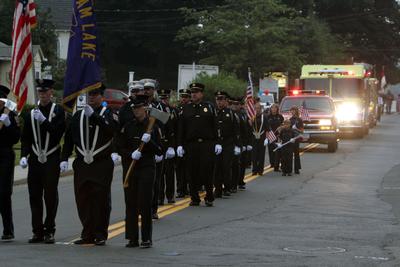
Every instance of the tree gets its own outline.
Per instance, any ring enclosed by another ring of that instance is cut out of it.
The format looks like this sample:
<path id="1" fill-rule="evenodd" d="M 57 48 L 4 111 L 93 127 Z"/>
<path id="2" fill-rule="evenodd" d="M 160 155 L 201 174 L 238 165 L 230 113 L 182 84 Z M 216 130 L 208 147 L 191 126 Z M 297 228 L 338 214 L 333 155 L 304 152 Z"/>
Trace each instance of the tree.
<path id="1" fill-rule="evenodd" d="M 11 45 L 12 41 L 12 37 L 11 34 L 12 30 L 13 16 L 15 5 L 15 1 L 13 0 L 1 0 L 0 3 L 0 42 L 7 43 L 5 44 Z"/>

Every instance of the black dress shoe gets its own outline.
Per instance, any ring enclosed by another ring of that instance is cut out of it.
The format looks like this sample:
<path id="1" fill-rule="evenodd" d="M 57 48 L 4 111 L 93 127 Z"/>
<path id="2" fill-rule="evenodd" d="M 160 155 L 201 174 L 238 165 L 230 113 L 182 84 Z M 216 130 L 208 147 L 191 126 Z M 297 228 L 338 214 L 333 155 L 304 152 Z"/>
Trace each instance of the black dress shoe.
<path id="1" fill-rule="evenodd" d="M 191 206 L 199 206 L 200 204 L 201 203 L 196 201 L 192 201 L 188 204 Z"/>
<path id="2" fill-rule="evenodd" d="M 137 240 L 129 240 L 129 241 L 126 245 L 125 247 L 130 248 L 139 247 L 139 244 Z"/>
<path id="3" fill-rule="evenodd" d="M 80 239 L 73 242 L 75 243 L 73 244 L 78 245 L 83 245 L 90 244 L 94 244 L 94 240 L 92 239 Z"/>
<path id="4" fill-rule="evenodd" d="M 239 189 L 243 190 L 247 188 L 246 187 L 245 185 L 239 185 Z"/>
<path id="5" fill-rule="evenodd" d="M 96 238 L 94 242 L 96 246 L 104 246 L 106 244 L 106 240 L 102 238 Z"/>
<path id="6" fill-rule="evenodd" d="M 174 198 L 170 198 L 172 199 L 168 199 L 168 203 L 171 204 L 175 203 L 176 202 Z"/>
<path id="7" fill-rule="evenodd" d="M 143 241 L 140 245 L 141 248 L 151 248 L 152 246 L 152 241 L 148 240 L 149 241 Z"/>
<path id="8" fill-rule="evenodd" d="M 213 206 L 213 202 L 211 201 L 206 200 L 205 203 L 206 206 L 208 207 L 212 207 Z"/>
<path id="9" fill-rule="evenodd" d="M 263 175 L 263 171 L 259 171 L 261 172 L 258 172 L 258 175 L 262 176 Z"/>
<path id="10" fill-rule="evenodd" d="M 286 173 L 282 173 L 282 176 L 286 176 Z"/>
<path id="11" fill-rule="evenodd" d="M 44 238 L 44 243 L 49 244 L 54 244 L 55 242 L 54 234 L 50 233 L 51 234 L 46 234 Z"/>
<path id="12" fill-rule="evenodd" d="M 223 195 L 226 196 L 231 196 L 231 195 L 230 191 L 224 191 Z"/>
<path id="13" fill-rule="evenodd" d="M 237 188 L 233 188 L 232 190 L 231 188 L 231 193 L 237 193 Z"/>
<path id="14" fill-rule="evenodd" d="M 156 219 L 155 220 L 159 219 L 158 213 L 153 213 L 152 215 L 152 219 Z"/>
<path id="15" fill-rule="evenodd" d="M 1 240 L 4 241 L 12 241 L 14 239 L 14 235 L 12 234 L 4 234 L 6 235 L 2 235 Z"/>
<path id="16" fill-rule="evenodd" d="M 287 176 L 292 176 L 292 173 L 288 173 Z"/>
<path id="17" fill-rule="evenodd" d="M 40 243 L 44 241 L 44 237 L 42 236 L 37 235 L 33 235 L 33 237 L 27 241 L 29 242 L 27 243 Z"/>
<path id="18" fill-rule="evenodd" d="M 300 174 L 300 171 L 299 170 L 295 170 L 295 174 Z"/>

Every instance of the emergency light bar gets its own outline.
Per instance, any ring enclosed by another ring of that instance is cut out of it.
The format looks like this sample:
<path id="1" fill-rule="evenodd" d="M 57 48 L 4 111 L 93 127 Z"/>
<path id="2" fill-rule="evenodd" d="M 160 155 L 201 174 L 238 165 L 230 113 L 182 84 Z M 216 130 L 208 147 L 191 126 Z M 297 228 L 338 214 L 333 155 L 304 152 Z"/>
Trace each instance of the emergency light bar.
<path id="1" fill-rule="evenodd" d="M 304 95 L 326 95 L 326 91 L 324 90 L 290 90 L 289 93 L 289 95 L 293 96 Z"/>
<path id="2" fill-rule="evenodd" d="M 315 71 L 309 72 L 309 75 L 343 75 L 353 75 L 355 74 L 354 71 L 350 70 L 330 69 L 332 70 L 327 69 L 325 70 Z"/>

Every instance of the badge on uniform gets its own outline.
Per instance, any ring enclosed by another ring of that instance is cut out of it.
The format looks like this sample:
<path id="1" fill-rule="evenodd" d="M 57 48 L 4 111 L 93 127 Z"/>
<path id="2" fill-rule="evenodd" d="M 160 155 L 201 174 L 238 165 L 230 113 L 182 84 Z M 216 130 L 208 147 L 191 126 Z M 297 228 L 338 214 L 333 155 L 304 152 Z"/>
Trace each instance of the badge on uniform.
<path id="1" fill-rule="evenodd" d="M 206 114 L 208 111 L 208 110 L 205 106 L 204 111 Z"/>
<path id="2" fill-rule="evenodd" d="M 228 114 L 227 112 L 226 117 L 230 117 L 229 112 Z"/>

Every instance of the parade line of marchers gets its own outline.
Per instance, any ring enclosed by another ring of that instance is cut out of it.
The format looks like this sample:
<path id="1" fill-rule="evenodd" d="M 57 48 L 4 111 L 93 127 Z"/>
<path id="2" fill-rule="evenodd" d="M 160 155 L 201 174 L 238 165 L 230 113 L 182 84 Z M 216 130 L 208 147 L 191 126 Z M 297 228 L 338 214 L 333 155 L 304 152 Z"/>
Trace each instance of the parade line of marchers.
<path id="1" fill-rule="evenodd" d="M 206 207 L 213 207 L 214 199 L 233 194 L 246 188 L 246 183 L 265 172 L 265 155 L 268 148 L 270 168 L 266 172 L 275 171 L 288 176 L 301 171 L 298 137 L 302 134 L 303 124 L 296 107 L 292 108 L 292 119 L 284 121 L 277 105 L 273 105 L 268 113 L 263 111 L 259 102 L 254 104 L 255 118 L 248 117 L 243 99 L 230 97 L 226 92 L 215 92 L 215 104 L 203 100 L 204 84 L 192 83 L 189 88 L 180 90 L 180 103 L 177 107 L 170 104 L 170 90 L 156 90 L 156 84 L 152 80 L 130 84 L 130 100 L 115 114 L 103 103 L 104 86 L 88 92 L 88 105 L 66 118 L 63 107 L 52 102 L 54 80 L 37 80 L 36 88 L 39 98 L 39 105 L 25 116 L 22 133 L 14 113 L 10 112 L 5 102 L 0 101 L 1 123 L 0 137 L 1 161 L 2 214 L 4 223 L 3 240 L 12 240 L 14 236 L 11 205 L 14 154 L 13 145 L 21 140 L 21 167 L 28 168 L 28 187 L 32 219 L 32 237 L 28 243 L 55 243 L 55 221 L 58 204 L 58 182 L 60 174 L 68 169 L 68 159 L 75 149 L 76 156 L 73 165 L 75 200 L 82 227 L 81 236 L 72 243 L 83 245 L 105 245 L 107 239 L 123 233 L 128 241 L 127 247 L 152 247 L 153 220 L 190 206 L 200 206 L 202 198 Z M 115 162 L 122 161 L 126 213 L 124 222 L 109 226 L 111 207 L 111 187 Z M 1 87 L 1 98 L 6 99 L 9 92 L 8 88 Z M 184 198 L 175 205 L 158 208 L 166 201 L 170 204 L 175 204 L 175 198 Z M 252 170 L 251 175 L 244 176 L 250 166 Z M 64 136 L 64 145 L 59 144 Z M 43 208 L 47 213 L 43 219 Z"/>

